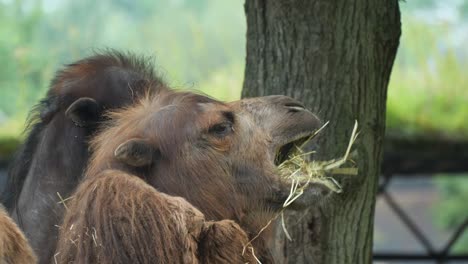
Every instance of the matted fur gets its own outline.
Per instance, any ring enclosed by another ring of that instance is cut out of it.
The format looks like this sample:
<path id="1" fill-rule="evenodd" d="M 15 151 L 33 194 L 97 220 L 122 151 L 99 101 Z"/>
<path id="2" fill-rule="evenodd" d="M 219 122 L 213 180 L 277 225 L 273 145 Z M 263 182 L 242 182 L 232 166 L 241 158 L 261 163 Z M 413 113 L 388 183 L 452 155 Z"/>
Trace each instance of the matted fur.
<path id="1" fill-rule="evenodd" d="M 106 170 L 118 170 L 143 180 L 158 191 L 171 196 L 181 196 L 201 212 L 209 220 L 219 221 L 230 219 L 238 223 L 250 239 L 256 236 L 272 217 L 289 193 L 289 185 L 285 184 L 276 174 L 276 167 L 274 163 L 275 149 L 297 136 L 312 131 L 318 127 L 318 120 L 315 115 L 307 111 L 290 110 L 287 106 L 299 104 L 289 97 L 276 96 L 246 99 L 230 103 L 225 103 L 200 95 L 188 92 L 174 92 L 168 91 L 157 96 L 148 95 L 132 106 L 109 113 L 109 122 L 93 140 L 91 145 L 93 152 L 86 174 L 86 184 L 101 175 Z M 121 144 L 137 139 L 147 150 L 137 149 L 129 154 L 151 153 L 149 162 L 126 163 L 124 159 L 116 157 L 116 151 Z M 80 219 L 72 219 L 79 225 L 88 222 L 99 222 L 99 226 L 107 225 L 103 219 L 96 219 L 94 214 L 85 203 L 70 209 L 67 219 L 80 216 Z M 273 261 L 266 245 L 270 238 L 270 232 L 264 231 L 253 243 L 254 252 L 263 263 L 272 263 Z M 122 211 L 126 218 L 141 217 L 141 227 L 135 226 L 138 233 L 146 233 L 145 221 L 153 222 L 145 214 L 139 215 L 132 210 Z M 200 248 L 199 255 L 213 255 L 205 250 L 213 249 L 215 254 L 228 256 L 232 253 L 219 251 L 217 247 L 209 246 Z M 104 196 L 93 199 L 94 207 L 104 208 L 107 198 Z M 73 258 L 80 259 L 90 254 L 82 252 L 72 252 Z M 158 242 L 151 239 L 160 239 L 160 243 L 164 243 L 164 236 L 155 238 L 148 238 L 149 244 Z M 125 259 L 127 255 L 121 256 L 121 251 L 115 253 L 115 259 Z M 102 246 L 110 249 L 116 247 L 111 243 Z M 167 222 L 167 219 L 158 219 L 153 221 Z M 179 256 L 183 256 L 185 252 L 179 252 Z M 151 259 L 150 253 L 146 258 Z M 171 241 L 178 241 L 174 237 Z M 67 222 L 66 228 L 71 225 Z M 79 235 L 84 235 L 82 230 Z"/>
<path id="2" fill-rule="evenodd" d="M 243 245 L 247 243 L 248 239 L 244 231 L 234 222 L 227 220 L 215 222 L 206 221 L 202 213 L 182 198 L 170 196 L 159 192 L 139 178 L 121 171 L 108 170 L 86 180 L 81 184 L 70 204 L 69 211 L 61 228 L 59 245 L 55 257 L 56 263 L 101 263 L 105 264 L 148 263 L 255 263 L 249 251 L 242 255 Z"/>
<path id="3" fill-rule="evenodd" d="M 80 181 L 90 155 L 88 142 L 103 121 L 102 111 L 130 105 L 136 100 L 147 93 L 157 93 L 167 89 L 163 82 L 155 75 L 149 59 L 112 51 L 108 51 L 78 61 L 57 72 L 45 99 L 31 111 L 25 142 L 18 152 L 9 172 L 8 183 L 1 198 L 13 218 L 21 227 L 39 258 L 39 263 L 50 263 L 55 247 L 58 231 L 56 226 L 61 222 L 64 208 L 60 201 L 60 196 L 64 198 L 69 197 Z M 93 123 L 83 126 L 76 125 L 65 113 L 71 104 L 84 97 L 91 98 L 97 103 L 98 111 L 93 113 Z"/>
<path id="4" fill-rule="evenodd" d="M 2 206 L 0 204 L 0 264 L 32 264 L 36 263 L 36 258 L 24 235 L 13 221 L 7 214 Z"/>
<path id="5" fill-rule="evenodd" d="M 44 99 L 34 106 L 29 114 L 25 130 L 27 134 L 25 142 L 17 153 L 10 168 L 7 187 L 0 197 L 0 201 L 9 210 L 13 209 L 19 196 L 41 136 L 42 132 L 55 116 L 66 110 L 69 105 L 79 98 L 84 97 L 94 98 L 106 109 L 113 109 L 127 104 L 146 92 L 140 89 L 149 87 L 162 90 L 166 89 L 164 83 L 156 76 L 150 59 L 120 52 L 109 50 L 72 63 L 57 72 Z M 129 91 L 130 97 L 126 94 L 125 89 Z"/>

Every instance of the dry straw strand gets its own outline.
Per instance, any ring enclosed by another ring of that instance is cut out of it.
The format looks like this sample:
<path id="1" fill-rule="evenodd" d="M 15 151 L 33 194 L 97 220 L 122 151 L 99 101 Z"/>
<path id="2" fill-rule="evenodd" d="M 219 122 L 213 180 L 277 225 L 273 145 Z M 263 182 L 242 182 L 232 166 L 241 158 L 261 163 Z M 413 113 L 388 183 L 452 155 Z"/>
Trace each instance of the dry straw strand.
<path id="1" fill-rule="evenodd" d="M 282 224 L 282 228 L 288 240 L 293 240 L 286 228 L 284 218 L 284 210 L 303 194 L 310 183 L 320 183 L 336 193 L 341 193 L 342 189 L 339 183 L 332 177 L 326 176 L 329 174 L 358 175 L 358 169 L 354 167 L 341 168 L 346 162 L 350 161 L 354 164 L 349 157 L 351 149 L 355 142 L 359 133 L 357 132 L 358 124 L 356 119 L 346 151 L 342 158 L 325 161 L 306 161 L 307 156 L 314 153 L 314 151 L 309 152 L 305 152 L 301 149 L 309 141 L 321 132 L 327 126 L 329 122 L 326 123 L 311 136 L 300 146 L 296 146 L 295 150 L 288 159 L 281 163 L 278 167 L 281 176 L 291 182 L 291 186 L 289 195 L 283 204 L 283 208 L 276 215 L 270 219 L 266 225 L 260 229 L 258 233 L 249 241 L 243 246 L 242 256 L 249 246 L 253 251 L 252 242 L 260 236 L 262 232 L 268 228 L 272 222 L 281 215 Z"/>
<path id="2" fill-rule="evenodd" d="M 358 169 L 354 167 L 341 168 L 346 162 L 350 161 L 349 157 L 352 147 L 356 140 L 359 133 L 357 132 L 358 122 L 356 121 L 345 153 L 342 158 L 325 161 L 307 161 L 305 157 L 314 152 L 305 152 L 302 150 L 302 146 L 296 148 L 289 158 L 282 163 L 278 167 L 281 175 L 291 182 L 291 186 L 290 193 L 283 205 L 283 207 L 287 207 L 300 197 L 311 183 L 318 183 L 323 185 L 332 191 L 337 193 L 341 193 L 342 189 L 339 183 L 334 178 L 326 175 L 332 174 L 357 175 Z M 328 123 L 328 122 L 315 132 L 303 145 L 318 134 Z"/>

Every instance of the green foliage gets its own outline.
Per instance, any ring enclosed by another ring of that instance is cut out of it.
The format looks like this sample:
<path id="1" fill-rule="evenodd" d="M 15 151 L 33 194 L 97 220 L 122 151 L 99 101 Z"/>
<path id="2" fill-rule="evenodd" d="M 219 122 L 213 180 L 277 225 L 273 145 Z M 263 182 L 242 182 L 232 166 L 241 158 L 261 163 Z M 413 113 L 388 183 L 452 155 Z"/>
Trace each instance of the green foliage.
<path id="1" fill-rule="evenodd" d="M 454 231 L 453 228 L 460 226 L 460 224 L 468 218 L 468 211 L 465 203 L 468 201 L 468 175 L 444 175 L 444 177 L 437 177 L 435 182 L 440 194 L 441 198 L 439 202 L 434 207 L 433 213 L 437 222 L 440 227 Z M 452 253 L 468 253 L 468 232 L 465 231 L 458 241 L 454 246 L 454 249 Z"/>
<path id="2" fill-rule="evenodd" d="M 468 103 L 468 91 L 467 87 L 468 77 L 466 73 L 467 63 L 463 58 L 468 58 L 468 50 L 456 50 L 449 41 L 453 33 L 447 25 L 434 25 L 430 26 L 409 18 L 403 20 L 403 36 L 389 85 L 387 107 L 387 124 L 390 130 L 410 136 L 428 136 L 468 138 Z"/>
<path id="3" fill-rule="evenodd" d="M 10 159 L 13 155 L 13 154 L 19 145 L 20 144 L 20 140 L 16 137 L 0 137 L 0 160 L 3 161 Z"/>
<path id="4" fill-rule="evenodd" d="M 244 69 L 244 64 L 233 64 L 228 67 L 222 68 L 213 72 L 208 79 L 202 82 L 199 87 L 197 86 L 193 87 L 197 90 L 201 92 L 209 95 L 221 100 L 228 101 L 235 99 L 240 98 L 241 91 L 242 85 L 242 78 L 239 77 L 243 75 Z"/>
<path id="5" fill-rule="evenodd" d="M 468 75 L 466 74 L 468 53 L 466 45 L 457 45 L 457 40 L 468 38 L 468 35 L 460 34 L 459 28 L 467 27 L 462 16 L 458 24 L 446 21 L 437 21 L 433 20 L 429 23 L 417 18 L 404 3 L 403 7 L 403 33 L 396 61 L 393 69 L 388 92 L 387 109 L 387 125 L 389 133 L 397 133 L 409 137 L 443 137 L 464 140 L 468 140 Z M 460 175 L 460 177 L 451 176 L 437 178 L 435 184 L 439 194 L 439 202 L 433 206 L 434 218 L 439 227 L 451 231 L 468 217 L 465 201 L 468 199 L 468 175 Z M 468 232 L 465 232 L 455 245 L 454 252 L 459 253 L 467 253 L 468 243 Z M 422 8 L 427 9 L 435 6 L 435 1 L 408 1 L 407 5 L 416 5 L 420 4 Z M 468 12 L 462 13 L 468 18 Z"/>
<path id="6" fill-rule="evenodd" d="M 90 54 L 95 50 L 110 48 L 132 51 L 155 57 L 160 74 L 174 87 L 187 89 L 194 88 L 221 99 L 230 100 L 238 98 L 240 93 L 245 53 L 245 19 L 242 7 L 242 1 L 234 0 L 219 1 L 211 0 L 174 1 L 170 0 L 153 1 L 105 0 L 96 2 L 91 0 L 72 1 L 24 0 L 0 1 L 0 59 L 3 63 L 0 69 L 0 135 L 18 137 L 19 131 L 12 123 L 24 123 L 26 113 L 44 94 L 55 71 L 63 65 Z"/>
<path id="7" fill-rule="evenodd" d="M 73 1 L 24 0 L 8 1 L 0 1 L 0 60 L 4 62 L 0 72 L 0 85 L 2 92 L 0 99 L 0 130 L 9 130 L 6 121 L 23 117 L 34 103 L 44 94 L 55 70 L 64 64 L 89 54 L 94 50 L 107 47 L 132 51 L 155 56 L 160 73 L 174 86 L 180 88 L 194 88 L 221 99 L 230 100 L 238 98 L 240 94 L 245 54 L 245 21 L 241 0 L 218 1 L 214 0 L 169 0 L 153 1 L 105 0 L 96 2 L 91 0 Z M 468 76 L 464 72 L 467 66 L 462 58 L 468 57 L 467 50 L 456 49 L 449 40 L 454 33 L 454 25 L 443 23 L 429 25 L 417 18 L 411 11 L 422 9 L 428 10 L 437 6 L 435 1 L 423 1 L 402 2 L 403 16 L 403 37 L 391 79 L 388 98 L 388 130 L 411 136 L 427 135 L 467 137 L 468 125 L 465 121 L 468 116 L 468 89 L 464 89 Z M 466 6 L 460 4 L 460 11 Z"/>

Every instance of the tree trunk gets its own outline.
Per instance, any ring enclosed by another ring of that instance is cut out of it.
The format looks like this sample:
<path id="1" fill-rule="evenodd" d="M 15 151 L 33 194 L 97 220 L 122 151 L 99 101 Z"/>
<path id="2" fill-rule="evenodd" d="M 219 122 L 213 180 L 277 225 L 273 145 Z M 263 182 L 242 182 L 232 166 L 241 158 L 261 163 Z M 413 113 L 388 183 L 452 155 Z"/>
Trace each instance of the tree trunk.
<path id="1" fill-rule="evenodd" d="M 294 241 L 287 241 L 283 232 L 278 228 L 274 251 L 278 263 L 324 263 L 329 264 L 372 263 L 373 222 L 376 192 L 382 155 L 382 145 L 384 136 L 387 87 L 401 32 L 398 0 L 246 0 L 245 7 L 247 18 L 247 60 L 242 97 L 249 97 L 273 94 L 285 94 L 300 100 L 323 120 L 330 123 L 319 139 L 320 151 L 314 157 L 320 160 L 340 157 L 344 154 L 355 120 L 359 122 L 360 137 L 355 145 L 359 175 L 339 178 L 344 188 L 344 193 L 334 195 L 319 205 L 314 204 L 305 212 L 289 212 L 285 223 Z"/>

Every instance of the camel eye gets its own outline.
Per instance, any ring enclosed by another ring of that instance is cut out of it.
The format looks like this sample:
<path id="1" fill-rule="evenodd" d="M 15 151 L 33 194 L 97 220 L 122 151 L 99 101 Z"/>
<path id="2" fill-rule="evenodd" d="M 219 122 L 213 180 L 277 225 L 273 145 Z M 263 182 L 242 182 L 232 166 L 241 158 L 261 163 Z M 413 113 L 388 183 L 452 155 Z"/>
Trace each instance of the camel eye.
<path id="1" fill-rule="evenodd" d="M 225 136 L 231 132 L 232 132 L 233 129 L 232 124 L 231 122 L 225 122 L 214 125 L 209 130 L 210 133 L 215 135 L 218 136 Z"/>

